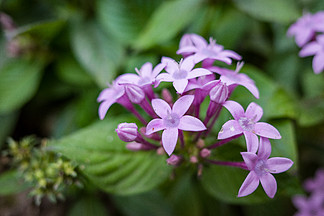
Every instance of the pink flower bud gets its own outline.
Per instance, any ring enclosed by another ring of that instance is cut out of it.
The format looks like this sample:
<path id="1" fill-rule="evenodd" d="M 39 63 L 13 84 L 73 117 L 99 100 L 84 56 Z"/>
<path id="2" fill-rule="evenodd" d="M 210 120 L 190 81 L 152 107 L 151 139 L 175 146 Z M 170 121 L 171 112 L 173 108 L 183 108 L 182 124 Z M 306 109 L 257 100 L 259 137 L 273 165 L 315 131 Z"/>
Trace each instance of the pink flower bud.
<path id="1" fill-rule="evenodd" d="M 213 101 L 219 104 L 223 104 L 226 100 L 228 97 L 229 92 L 228 89 L 227 85 L 221 82 L 219 82 L 216 86 L 211 89 L 209 94 L 210 96 L 211 101 Z"/>
<path id="2" fill-rule="evenodd" d="M 203 148 L 200 152 L 200 156 L 203 158 L 206 158 L 210 156 L 211 152 L 209 149 L 204 148 L 204 150 Z"/>
<path id="3" fill-rule="evenodd" d="M 125 85 L 125 91 L 129 99 L 132 103 L 138 104 L 142 102 L 145 97 L 145 93 L 144 92 L 139 86 L 133 85 Z"/>
<path id="4" fill-rule="evenodd" d="M 118 136 L 122 141 L 127 142 L 131 142 L 135 140 L 137 138 L 138 134 L 137 129 L 138 131 L 137 125 L 134 123 L 123 123 L 119 124 L 116 130 Z"/>
<path id="5" fill-rule="evenodd" d="M 167 164 L 174 166 L 178 166 L 182 161 L 182 157 L 180 156 L 174 155 L 172 155 L 166 160 Z"/>
<path id="6" fill-rule="evenodd" d="M 133 142 L 131 142 L 127 144 L 126 147 L 127 149 L 131 151 L 135 151 L 148 150 L 147 146 L 141 143 Z"/>

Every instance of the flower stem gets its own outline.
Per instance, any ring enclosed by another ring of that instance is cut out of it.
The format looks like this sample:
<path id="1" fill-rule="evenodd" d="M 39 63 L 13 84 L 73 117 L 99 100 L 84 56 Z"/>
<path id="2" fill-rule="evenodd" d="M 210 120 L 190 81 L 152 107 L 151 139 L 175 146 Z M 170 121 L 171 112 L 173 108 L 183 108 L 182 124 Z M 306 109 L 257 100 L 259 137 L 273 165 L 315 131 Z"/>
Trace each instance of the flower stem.
<path id="1" fill-rule="evenodd" d="M 185 147 L 184 136 L 182 131 L 180 129 L 179 131 L 179 135 L 181 146 L 181 148 L 184 148 Z"/>
<path id="2" fill-rule="evenodd" d="M 243 134 L 238 134 L 240 135 L 236 135 L 232 137 L 225 139 L 224 139 L 213 144 L 207 147 L 209 149 L 213 149 L 223 145 L 231 141 L 232 140 L 233 140 L 241 136 Z"/>
<path id="3" fill-rule="evenodd" d="M 249 170 L 245 163 L 243 162 L 238 162 L 222 161 L 214 160 L 206 159 L 206 161 L 212 164 L 218 165 L 227 166 L 237 167 L 242 169 Z"/>

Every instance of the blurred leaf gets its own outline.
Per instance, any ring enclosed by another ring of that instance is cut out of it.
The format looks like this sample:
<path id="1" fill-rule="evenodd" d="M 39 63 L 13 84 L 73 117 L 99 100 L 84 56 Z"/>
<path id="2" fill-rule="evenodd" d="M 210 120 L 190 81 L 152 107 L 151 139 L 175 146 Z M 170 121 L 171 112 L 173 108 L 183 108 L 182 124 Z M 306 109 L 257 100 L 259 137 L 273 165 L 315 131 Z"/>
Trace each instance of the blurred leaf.
<path id="1" fill-rule="evenodd" d="M 300 101 L 298 121 L 298 124 L 303 127 L 307 127 L 315 125 L 320 123 L 324 121 L 324 96 L 320 96 L 322 97 L 307 98 Z"/>
<path id="2" fill-rule="evenodd" d="M 12 112 L 14 113 L 9 113 L 5 115 L 0 115 L 0 149 L 5 142 L 12 130 L 13 130 L 18 116 L 17 117 L 17 113 L 16 113 Z"/>
<path id="3" fill-rule="evenodd" d="M 264 0 L 234 0 L 235 5 L 241 10 L 258 19 L 265 21 L 284 23 L 285 24 L 296 20 L 301 14 L 298 9 L 294 0 L 270 0 L 272 1 Z"/>
<path id="4" fill-rule="evenodd" d="M 11 170 L 5 172 L 0 175 L 0 186 L 1 184 L 0 191 L 0 196 L 4 196 L 9 195 L 16 194 L 28 189 L 30 186 L 26 183 L 23 180 L 20 173 L 16 170 Z"/>
<path id="5" fill-rule="evenodd" d="M 129 196 L 114 196 L 113 198 L 114 202 L 124 215 L 129 216 L 141 216 L 145 215 L 156 216 L 170 216 L 175 215 L 173 212 L 172 207 L 169 200 L 164 197 L 160 192 L 154 190 L 144 194 Z"/>
<path id="6" fill-rule="evenodd" d="M 119 139 L 115 133 L 115 129 L 120 121 L 124 121 L 127 119 L 113 119 L 111 118 L 107 121 L 103 121 L 94 124 L 62 139 L 57 141 L 53 141 L 50 145 L 54 150 L 61 153 L 70 159 L 76 161 L 80 166 L 84 168 L 83 172 L 90 180 L 100 188 L 110 193 L 124 195 L 129 195 L 148 191 L 156 187 L 161 183 L 169 176 L 171 169 L 165 162 L 165 157 L 156 154 L 156 152 L 132 152 L 124 148 L 126 144 Z"/>
<path id="7" fill-rule="evenodd" d="M 20 59 L 16 59 L 11 61 L 10 61 L 1 68 L 0 69 L 0 113 L 7 113 L 11 111 L 19 109 L 23 105 L 31 99 L 35 93 L 37 89 L 42 75 L 41 71 L 44 66 L 44 63 L 39 61 L 31 61 Z"/>
<path id="8" fill-rule="evenodd" d="M 147 62 L 148 62 L 152 63 L 153 67 L 157 65 L 158 61 L 157 56 L 152 54 L 153 55 L 146 54 L 148 55 L 136 55 L 130 56 L 130 57 L 126 59 L 126 64 L 125 62 L 126 67 L 125 71 L 128 73 L 132 72 L 132 74 L 135 70 L 135 68 L 141 69 L 140 68 Z"/>
<path id="9" fill-rule="evenodd" d="M 123 54 L 123 50 L 121 46 L 113 40 L 106 35 L 104 33 L 94 22 L 74 22 L 72 27 L 71 36 L 71 42 L 73 51 L 76 57 L 79 62 L 90 74 L 96 82 L 101 88 L 106 87 L 106 83 L 112 81 L 116 74 L 117 68 L 122 60 Z"/>
<path id="10" fill-rule="evenodd" d="M 303 79 L 302 80 L 303 94 L 304 92 L 305 97 L 309 98 L 316 97 L 322 95 L 324 96 L 324 84 L 323 86 L 324 81 L 324 77 L 320 75 L 316 74 L 310 69 L 309 69 L 302 74 Z"/>
<path id="11" fill-rule="evenodd" d="M 136 49 L 146 49 L 151 47 L 157 44 L 160 44 L 167 41 L 173 37 L 178 33 L 192 21 L 196 14 L 195 11 L 197 11 L 200 5 L 200 0 L 176 0 L 174 1 L 167 1 L 163 2 L 161 6 L 156 10 L 140 35 L 135 45 Z"/>
<path id="12" fill-rule="evenodd" d="M 138 36 L 141 32 L 147 21 L 149 20 L 152 13 L 161 2 L 157 0 L 134 0 L 130 1 L 124 0 L 99 0 L 97 4 L 97 9 L 99 22 L 101 23 L 105 31 L 113 36 L 116 40 L 120 41 L 125 44 L 132 44 L 136 40 Z"/>
<path id="13" fill-rule="evenodd" d="M 109 215 L 105 207 L 100 201 L 100 200 L 94 197 L 85 197 L 87 198 L 82 198 L 77 201 L 72 207 L 67 215 L 68 216 L 95 216 L 107 216 Z"/>

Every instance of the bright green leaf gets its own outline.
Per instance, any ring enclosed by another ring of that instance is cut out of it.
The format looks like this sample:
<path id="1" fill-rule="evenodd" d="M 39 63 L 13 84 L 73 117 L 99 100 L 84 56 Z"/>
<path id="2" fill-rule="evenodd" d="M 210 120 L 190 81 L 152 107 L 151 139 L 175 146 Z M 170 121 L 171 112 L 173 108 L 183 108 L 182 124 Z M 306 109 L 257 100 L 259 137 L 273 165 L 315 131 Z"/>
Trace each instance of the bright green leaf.
<path id="1" fill-rule="evenodd" d="M 126 119 L 115 119 L 111 118 L 107 121 L 103 121 L 92 125 L 60 140 L 51 142 L 52 148 L 78 163 L 80 167 L 84 167 L 83 172 L 90 180 L 100 188 L 106 191 L 114 194 L 129 195 L 151 190 L 156 187 L 168 177 L 172 168 L 166 164 L 164 156 L 157 155 L 156 152 L 131 152 L 125 148 L 126 143 L 120 141 L 115 132 L 115 129 L 120 122 L 125 122 Z"/>
<path id="2" fill-rule="evenodd" d="M 0 195 L 3 196 L 9 195 L 16 194 L 25 190 L 29 188 L 30 186 L 24 182 L 24 181 L 20 173 L 16 170 L 12 170 L 4 172 L 0 176 L 0 186 L 1 184 L 0 191 Z"/>
<path id="3" fill-rule="evenodd" d="M 258 19 L 265 21 L 284 23 L 285 24 L 296 20 L 302 14 L 298 9 L 294 0 L 270 0 L 272 1 L 266 0 L 234 0 L 235 5 L 241 10 Z"/>
<path id="4" fill-rule="evenodd" d="M 151 47 L 157 44 L 160 44 L 167 41 L 173 37 L 178 33 L 192 21 L 196 14 L 195 12 L 199 8 L 200 4 L 200 0 L 177 0 L 173 1 L 165 1 L 154 13 L 148 23 L 139 37 L 135 45 L 139 49 L 146 49 Z"/>
<path id="5" fill-rule="evenodd" d="M 0 113 L 7 113 L 11 111 L 19 109 L 23 105 L 31 99 L 35 93 L 37 89 L 42 75 L 41 71 L 45 63 L 34 61 L 29 61 L 20 59 L 16 59 L 6 63 L 0 70 Z"/>

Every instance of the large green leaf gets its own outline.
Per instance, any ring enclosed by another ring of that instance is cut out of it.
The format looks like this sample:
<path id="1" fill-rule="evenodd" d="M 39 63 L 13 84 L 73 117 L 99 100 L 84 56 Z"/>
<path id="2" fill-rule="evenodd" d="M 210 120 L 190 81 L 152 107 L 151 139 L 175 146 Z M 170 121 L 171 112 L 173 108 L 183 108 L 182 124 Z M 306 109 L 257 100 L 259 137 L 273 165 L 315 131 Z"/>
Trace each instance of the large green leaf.
<path id="1" fill-rule="evenodd" d="M 5 142 L 9 135 L 13 129 L 17 120 L 18 115 L 16 115 L 18 114 L 14 112 L 4 115 L 0 115 L 0 149 Z"/>
<path id="2" fill-rule="evenodd" d="M 100 23 L 103 27 L 106 32 L 111 34 L 116 40 L 120 41 L 125 44 L 131 44 L 135 41 L 145 25 L 151 14 L 160 3 L 160 1 L 156 0 L 134 0 L 130 1 L 124 0 L 99 0 L 97 4 L 98 19 Z"/>
<path id="3" fill-rule="evenodd" d="M 100 87 L 106 87 L 106 83 L 112 81 L 116 74 L 118 65 L 122 59 L 123 54 L 123 50 L 121 46 L 113 40 L 100 29 L 96 23 L 92 22 L 73 22 L 71 34 L 71 42 L 73 51 L 76 57 L 79 62 L 90 74 L 96 82 Z"/>
<path id="4" fill-rule="evenodd" d="M 38 87 L 42 73 L 40 73 L 45 63 L 38 61 L 31 61 L 19 59 L 15 59 L 6 63 L 0 70 L 0 113 L 7 113 L 11 111 L 19 109 L 23 105 L 30 100 L 36 91 Z"/>
<path id="5" fill-rule="evenodd" d="M 173 37 L 191 22 L 195 16 L 195 12 L 199 8 L 200 4 L 200 0 L 177 0 L 173 1 L 165 1 L 154 13 L 148 23 L 139 37 L 135 45 L 139 49 L 144 49 L 149 48 L 153 46 L 167 41 Z"/>
<path id="6" fill-rule="evenodd" d="M 119 140 L 115 132 L 118 123 L 126 119 L 110 119 L 107 121 L 103 121 L 92 125 L 60 140 L 51 142 L 50 146 L 56 151 L 77 162 L 83 170 L 83 173 L 95 184 L 100 188 L 108 192 L 115 194 L 127 195 L 134 194 L 150 190 L 156 187 L 166 179 L 170 173 L 171 169 L 165 162 L 166 157 L 155 154 L 157 152 L 131 152 L 125 148 L 125 143 Z"/>
<path id="7" fill-rule="evenodd" d="M 105 207 L 101 202 L 100 200 L 94 197 L 85 197 L 87 198 L 82 198 L 75 203 L 72 207 L 67 215 L 68 216 L 88 216 L 92 215 L 99 216 L 107 216 L 109 215 Z"/>
<path id="8" fill-rule="evenodd" d="M 30 186 L 29 184 L 25 183 L 20 173 L 16 170 L 11 170 L 5 172 L 0 175 L 0 186 L 1 184 L 0 191 L 0 195 L 3 196 L 15 194 L 23 191 L 29 188 Z"/>
<path id="9" fill-rule="evenodd" d="M 301 14 L 298 9 L 294 0 L 270 0 L 272 1 L 266 0 L 234 0 L 235 5 L 241 10 L 258 19 L 265 21 L 285 23 L 288 23 L 297 19 Z"/>

